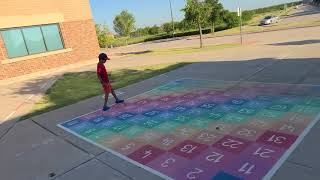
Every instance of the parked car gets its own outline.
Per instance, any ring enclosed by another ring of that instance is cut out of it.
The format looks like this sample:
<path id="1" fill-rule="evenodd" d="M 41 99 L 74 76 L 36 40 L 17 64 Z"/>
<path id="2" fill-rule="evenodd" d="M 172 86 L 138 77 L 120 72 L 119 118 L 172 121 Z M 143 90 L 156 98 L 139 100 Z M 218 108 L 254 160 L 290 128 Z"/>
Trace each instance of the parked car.
<path id="1" fill-rule="evenodd" d="M 269 25 L 274 23 L 278 23 L 279 21 L 279 17 L 277 16 L 266 16 L 265 18 L 260 21 L 260 25 Z"/>

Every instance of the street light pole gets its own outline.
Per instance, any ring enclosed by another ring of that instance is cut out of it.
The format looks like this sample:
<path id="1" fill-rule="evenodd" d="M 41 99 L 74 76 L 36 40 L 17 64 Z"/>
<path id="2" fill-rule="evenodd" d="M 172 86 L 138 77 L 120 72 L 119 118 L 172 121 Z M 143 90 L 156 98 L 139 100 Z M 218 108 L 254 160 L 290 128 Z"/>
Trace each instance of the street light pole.
<path id="1" fill-rule="evenodd" d="M 174 22 L 173 13 L 171 0 L 169 0 L 171 14 L 172 26 L 172 37 L 174 37 L 175 31 Z"/>

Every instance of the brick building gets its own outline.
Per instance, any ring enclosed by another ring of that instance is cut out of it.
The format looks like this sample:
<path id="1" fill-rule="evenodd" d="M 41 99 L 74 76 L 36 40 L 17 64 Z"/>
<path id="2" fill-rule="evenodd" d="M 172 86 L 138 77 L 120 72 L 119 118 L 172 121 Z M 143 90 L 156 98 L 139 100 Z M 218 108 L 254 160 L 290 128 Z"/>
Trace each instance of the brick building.
<path id="1" fill-rule="evenodd" d="M 95 58 L 99 50 L 95 29 L 94 22 L 92 18 L 90 7 L 89 0 L 0 0 L 0 80 L 57 67 L 81 61 L 89 60 Z"/>

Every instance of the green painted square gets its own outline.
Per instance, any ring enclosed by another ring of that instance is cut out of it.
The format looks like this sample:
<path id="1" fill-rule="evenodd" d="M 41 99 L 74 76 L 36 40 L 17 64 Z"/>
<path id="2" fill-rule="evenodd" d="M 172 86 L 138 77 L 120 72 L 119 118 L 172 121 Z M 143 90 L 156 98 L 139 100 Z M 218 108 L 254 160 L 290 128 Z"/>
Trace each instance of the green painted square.
<path id="1" fill-rule="evenodd" d="M 94 127 L 92 127 L 92 128 L 84 130 L 78 133 L 81 135 L 85 137 L 88 137 L 95 133 L 99 131 L 101 129 Z"/>
<path id="2" fill-rule="evenodd" d="M 277 111 L 284 112 L 288 112 L 291 108 L 292 110 L 293 105 L 285 104 L 274 104 L 272 105 L 266 109 Z"/>
<path id="3" fill-rule="evenodd" d="M 304 101 L 303 102 L 301 105 L 309 106 L 316 107 L 320 107 L 320 99 L 318 98 L 310 98 Z"/>
<path id="4" fill-rule="evenodd" d="M 150 119 L 150 120 L 144 122 L 139 125 L 142 126 L 146 128 L 153 128 L 161 124 L 162 123 L 164 123 L 162 121 L 154 119 Z"/>
<path id="5" fill-rule="evenodd" d="M 227 115 L 222 119 L 223 122 L 230 123 L 242 123 L 248 120 L 248 117 L 240 114 L 238 113 L 231 113 Z"/>
<path id="6" fill-rule="evenodd" d="M 295 112 L 300 113 L 311 115 L 318 115 L 316 114 L 320 113 L 320 107 L 305 106 L 301 105 L 298 105 L 294 106 L 291 110 L 291 112 Z"/>
<path id="7" fill-rule="evenodd" d="M 265 109 L 261 111 L 256 115 L 257 118 L 262 120 L 264 119 L 268 119 L 279 120 L 283 117 L 284 113 L 284 112 L 275 111 L 271 110 Z"/>
<path id="8" fill-rule="evenodd" d="M 222 118 L 226 115 L 226 113 L 218 112 L 211 112 L 207 114 L 206 115 L 206 116 L 209 120 L 214 121 L 218 120 Z"/>
<path id="9" fill-rule="evenodd" d="M 181 125 L 181 124 L 174 122 L 165 122 L 163 123 L 158 126 L 153 129 L 155 129 L 159 130 L 159 131 L 167 133 L 172 131 L 177 128 L 177 127 Z"/>
<path id="10" fill-rule="evenodd" d="M 132 124 L 124 123 L 120 123 L 116 124 L 110 127 L 110 130 L 114 132 L 118 133 L 130 127 L 131 125 Z"/>
<path id="11" fill-rule="evenodd" d="M 98 141 L 105 138 L 109 137 L 115 134 L 116 133 L 110 132 L 112 131 L 105 129 L 103 129 L 95 133 L 90 135 L 89 137 L 88 135 L 88 138 L 94 141 Z"/>
<path id="12" fill-rule="evenodd" d="M 243 115 L 250 116 L 254 115 L 259 111 L 257 109 L 249 108 L 242 108 L 236 112 L 238 112 L 238 113 Z"/>
<path id="13" fill-rule="evenodd" d="M 196 127 L 202 129 L 204 129 L 208 127 L 208 125 L 212 122 L 208 119 L 195 119 L 191 121 L 187 124 L 190 125 L 192 127 Z"/>
<path id="14" fill-rule="evenodd" d="M 182 115 L 178 115 L 178 116 L 172 119 L 172 121 L 183 124 L 188 123 L 192 118 L 190 116 Z"/>
<path id="15" fill-rule="evenodd" d="M 121 134 L 127 136 L 129 138 L 133 138 L 138 135 L 141 134 L 146 131 L 146 129 L 142 127 L 138 126 L 133 126 L 129 128 L 124 131 L 121 132 Z"/>

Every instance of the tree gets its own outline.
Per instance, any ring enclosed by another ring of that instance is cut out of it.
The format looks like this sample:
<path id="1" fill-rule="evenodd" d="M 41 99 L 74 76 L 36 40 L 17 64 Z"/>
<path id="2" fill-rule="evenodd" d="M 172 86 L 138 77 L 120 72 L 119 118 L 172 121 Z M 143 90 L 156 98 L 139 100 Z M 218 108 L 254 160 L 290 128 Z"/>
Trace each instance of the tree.
<path id="1" fill-rule="evenodd" d="M 114 26 L 114 29 L 116 33 L 117 33 L 121 36 L 129 36 L 131 32 L 133 32 L 135 28 L 135 19 L 133 15 L 126 10 L 125 10 L 120 13 L 120 14 L 116 16 L 113 22 Z"/>
<path id="2" fill-rule="evenodd" d="M 229 29 L 235 27 L 239 26 L 240 22 L 239 17 L 238 17 L 236 12 L 231 12 L 227 10 L 225 10 L 222 12 L 222 16 L 224 21 Z"/>
<path id="3" fill-rule="evenodd" d="M 162 24 L 162 27 L 163 31 L 167 33 L 168 34 L 172 32 L 173 31 L 173 27 L 171 22 L 167 22 L 167 23 Z"/>
<path id="4" fill-rule="evenodd" d="M 206 2 L 210 7 L 211 12 L 210 13 L 209 19 L 211 23 L 211 32 L 214 33 L 215 31 L 215 25 L 220 18 L 223 10 L 223 5 L 218 1 L 220 0 L 206 0 Z"/>
<path id="5" fill-rule="evenodd" d="M 206 3 L 199 0 L 187 0 L 187 2 L 186 6 L 183 10 L 185 13 L 185 20 L 191 23 L 196 23 L 198 26 L 199 31 L 200 35 L 200 48 L 204 47 L 203 46 L 202 35 L 202 26 L 206 21 L 208 18 L 210 14 L 210 6 Z"/>
<path id="6" fill-rule="evenodd" d="M 98 40 L 99 44 L 99 45 L 101 48 L 105 48 L 107 44 L 112 42 L 114 38 L 112 34 L 109 30 L 109 29 L 106 25 L 102 25 L 96 24 L 95 27 Z"/>

